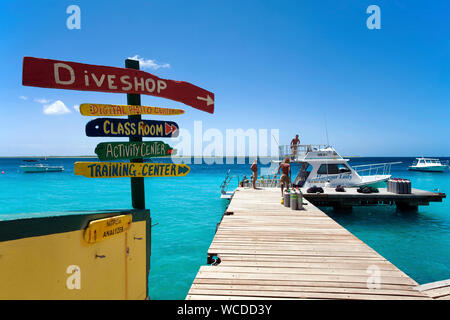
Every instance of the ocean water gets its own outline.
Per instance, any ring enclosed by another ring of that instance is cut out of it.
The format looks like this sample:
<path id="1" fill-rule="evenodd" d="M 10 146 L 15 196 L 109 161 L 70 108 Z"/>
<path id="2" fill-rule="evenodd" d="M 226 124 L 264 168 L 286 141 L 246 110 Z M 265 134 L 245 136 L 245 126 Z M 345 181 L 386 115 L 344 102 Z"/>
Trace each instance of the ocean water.
<path id="1" fill-rule="evenodd" d="M 190 164 L 191 172 L 185 177 L 157 178 L 145 178 L 146 207 L 150 209 L 152 220 L 152 249 L 149 285 L 151 299 L 184 299 L 200 266 L 206 264 L 207 250 L 214 236 L 215 229 L 229 201 L 220 199 L 220 185 L 229 169 L 232 175 L 251 175 L 249 159 L 239 159 L 245 164 L 237 164 L 237 159 L 229 159 L 233 164 Z M 324 209 L 331 217 L 414 279 L 420 284 L 450 278 L 450 199 L 444 199 L 442 203 L 432 203 L 428 206 L 420 206 L 418 212 L 401 213 L 391 206 L 355 207 L 351 213 L 337 214 L 329 209 Z M 60 173 L 24 174 L 19 169 L 19 165 L 26 164 L 21 158 L 2 158 L 0 162 L 0 220 L 37 216 L 47 216 L 59 212 L 73 210 L 125 209 L 131 208 L 130 178 L 92 179 L 73 175 L 73 165 L 75 161 L 90 161 L 86 159 L 60 158 L 50 158 L 43 162 L 53 165 L 64 165 L 65 171 Z M 414 188 L 450 193 L 450 171 L 443 173 L 428 173 L 407 171 L 407 166 L 412 163 L 413 158 L 352 158 L 349 165 L 399 161 L 403 164 L 392 166 L 392 176 L 410 179 Z M 237 186 L 237 179 L 232 181 L 231 187 Z M 162 159 L 157 162 L 165 162 L 171 159 Z M 269 166 L 261 164 L 260 168 Z"/>

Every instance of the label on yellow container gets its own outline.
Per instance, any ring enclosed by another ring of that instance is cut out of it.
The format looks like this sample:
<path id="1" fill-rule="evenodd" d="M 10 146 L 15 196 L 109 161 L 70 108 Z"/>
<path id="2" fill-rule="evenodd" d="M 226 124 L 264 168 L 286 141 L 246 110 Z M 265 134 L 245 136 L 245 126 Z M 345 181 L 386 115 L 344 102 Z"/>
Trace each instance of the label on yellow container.
<path id="1" fill-rule="evenodd" d="M 120 215 L 118 216 L 110 217 L 108 218 L 91 221 L 84 234 L 84 240 L 88 243 L 95 243 L 103 240 L 123 233 L 128 230 L 132 222 L 132 215 Z"/>

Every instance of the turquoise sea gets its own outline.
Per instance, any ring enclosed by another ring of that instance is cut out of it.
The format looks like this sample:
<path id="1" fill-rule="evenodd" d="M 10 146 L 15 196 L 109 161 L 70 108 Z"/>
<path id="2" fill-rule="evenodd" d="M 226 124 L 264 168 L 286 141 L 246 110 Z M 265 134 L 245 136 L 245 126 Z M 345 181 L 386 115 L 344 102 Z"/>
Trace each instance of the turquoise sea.
<path id="1" fill-rule="evenodd" d="M 200 266 L 206 264 L 206 252 L 213 238 L 216 226 L 229 201 L 220 199 L 220 185 L 229 169 L 238 176 L 251 175 L 249 161 L 245 158 L 245 164 L 236 164 L 237 160 L 232 158 L 234 164 L 191 164 L 191 171 L 186 177 L 158 178 L 145 179 L 146 207 L 150 209 L 153 224 L 157 224 L 152 228 L 152 250 L 149 286 L 151 299 L 184 299 Z M 335 214 L 332 210 L 324 209 L 334 219 L 414 279 L 420 284 L 450 278 L 450 199 L 446 198 L 442 203 L 432 203 L 428 206 L 420 206 L 418 212 L 400 213 L 393 207 L 356 207 L 350 214 Z M 90 161 L 86 159 L 52 158 L 42 162 L 52 165 L 64 165 L 65 171 L 60 173 L 24 174 L 19 169 L 19 165 L 26 164 L 22 158 L 1 158 L 0 163 L 0 220 L 46 215 L 67 210 L 128 209 L 131 205 L 130 178 L 90 179 L 73 174 L 74 161 Z M 443 173 L 433 173 L 411 172 L 407 170 L 414 158 L 351 158 L 350 165 L 398 161 L 403 163 L 392 167 L 392 176 L 411 179 L 413 188 L 450 193 L 450 171 Z M 160 162 L 171 161 L 165 159 Z"/>

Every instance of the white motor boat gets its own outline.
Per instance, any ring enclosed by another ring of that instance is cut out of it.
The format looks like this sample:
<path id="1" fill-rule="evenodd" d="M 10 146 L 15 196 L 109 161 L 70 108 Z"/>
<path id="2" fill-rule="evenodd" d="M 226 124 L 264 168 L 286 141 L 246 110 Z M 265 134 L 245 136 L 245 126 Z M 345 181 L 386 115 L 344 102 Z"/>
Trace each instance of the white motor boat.
<path id="1" fill-rule="evenodd" d="M 339 185 L 346 187 L 358 187 L 363 186 L 384 187 L 387 180 L 391 177 L 390 172 L 392 165 L 402 163 L 396 162 L 362 165 L 351 167 L 348 163 L 349 159 L 342 158 L 332 146 L 318 145 L 299 145 L 295 150 L 288 146 L 280 146 L 280 160 L 274 162 L 279 163 L 289 156 L 291 163 L 297 163 L 300 171 L 292 183 L 298 187 L 307 188 L 314 186 L 321 187 L 335 187 Z"/>
<path id="2" fill-rule="evenodd" d="M 24 173 L 36 173 L 55 172 L 60 172 L 64 170 L 64 167 L 62 166 L 52 166 L 41 164 L 38 164 L 34 165 L 21 165 L 20 167 Z"/>
<path id="3" fill-rule="evenodd" d="M 299 145 L 295 150 L 291 150 L 291 146 L 280 146 L 279 153 L 279 160 L 272 160 L 271 166 L 261 168 L 261 175 L 256 182 L 256 187 L 270 188 L 279 187 L 280 183 L 277 173 L 280 162 L 289 156 L 291 164 L 296 163 L 299 167 L 299 171 L 292 184 L 302 188 L 308 188 L 313 186 L 322 187 L 335 187 L 339 185 L 346 187 L 361 187 L 365 186 L 378 187 L 386 187 L 386 182 L 390 177 L 391 165 L 403 163 L 401 162 L 394 162 L 374 164 L 360 165 L 351 167 L 348 163 L 349 159 L 342 158 L 331 146 L 319 145 Z M 229 170 L 224 181 L 221 185 L 221 198 L 231 199 L 235 191 L 226 191 L 227 187 L 234 176 L 231 175 Z M 244 176 L 242 181 L 237 177 L 239 184 L 243 187 L 251 187 L 251 182 Z"/>
<path id="4" fill-rule="evenodd" d="M 448 164 L 443 163 L 438 159 L 420 157 L 422 158 L 416 158 L 416 159 L 413 164 L 414 165 L 409 166 L 409 170 L 421 171 L 432 172 L 443 172 L 448 168 Z"/>

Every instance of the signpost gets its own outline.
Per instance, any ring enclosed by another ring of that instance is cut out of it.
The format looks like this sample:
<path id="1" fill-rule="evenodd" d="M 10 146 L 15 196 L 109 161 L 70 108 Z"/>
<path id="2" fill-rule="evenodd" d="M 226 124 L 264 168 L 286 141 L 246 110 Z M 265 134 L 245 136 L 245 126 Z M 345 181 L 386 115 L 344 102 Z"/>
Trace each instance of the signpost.
<path id="1" fill-rule="evenodd" d="M 75 174 L 91 178 L 112 178 L 129 177 L 133 178 L 154 177 L 175 177 L 186 176 L 190 170 L 189 166 L 184 164 L 162 163 L 136 163 L 106 162 L 75 162 L 74 170 Z"/>
<path id="2" fill-rule="evenodd" d="M 128 163 L 114 162 L 74 162 L 74 174 L 92 178 L 107 178 L 126 177 L 131 178 L 131 189 L 132 205 L 134 209 L 131 213 L 94 221 L 91 221 L 84 234 L 84 239 L 89 245 L 124 233 L 127 240 L 127 232 L 132 222 L 132 216 L 141 211 L 148 215 L 148 221 L 145 225 L 146 231 L 146 264 L 147 284 L 150 267 L 150 244 L 151 232 L 149 211 L 145 209 L 144 177 L 181 177 L 189 174 L 190 168 L 184 164 L 162 163 L 144 163 L 143 158 L 172 155 L 174 151 L 171 147 L 161 141 L 143 142 L 141 137 L 175 137 L 179 135 L 179 127 L 175 122 L 150 120 L 142 120 L 141 114 L 164 115 L 174 115 L 183 114 L 185 110 L 145 106 L 141 106 L 140 94 L 148 95 L 171 99 L 210 113 L 214 113 L 214 94 L 187 82 L 162 79 L 152 74 L 139 70 L 139 61 L 129 59 L 125 60 L 125 68 L 110 67 L 47 59 L 24 57 L 23 64 L 22 84 L 28 86 L 88 91 L 127 93 L 127 105 L 85 104 L 80 105 L 80 114 L 88 116 L 128 116 L 128 119 L 106 118 L 98 118 L 86 123 L 86 135 L 94 137 L 129 137 L 129 142 L 103 142 L 98 144 L 95 151 L 101 161 L 107 160 L 131 159 Z M 128 263 L 128 246 L 125 263 Z"/>
<path id="3" fill-rule="evenodd" d="M 150 95 L 169 99 L 180 102 L 206 112 L 210 113 L 214 113 L 214 94 L 206 90 L 187 82 L 170 80 L 160 78 L 152 74 L 128 66 L 122 68 L 85 64 L 73 62 L 29 57 L 24 57 L 23 62 L 23 75 L 22 84 L 28 86 L 88 91 L 92 91 Z M 128 59 L 126 61 L 137 61 Z"/>
<path id="4" fill-rule="evenodd" d="M 145 209 L 145 196 L 144 181 L 143 177 L 131 177 L 131 190 L 132 204 L 133 208 L 138 209 Z M 141 103 L 140 95 L 138 94 L 127 93 L 127 104 L 139 106 Z M 139 70 L 139 61 L 129 59 L 125 59 L 125 67 L 131 69 Z M 129 115 L 127 120 L 134 121 L 141 121 L 141 115 Z M 128 138 L 130 142 L 142 142 L 142 138 L 133 136 Z M 142 158 L 137 159 L 131 159 L 130 162 L 133 163 L 144 163 Z"/>
<path id="5" fill-rule="evenodd" d="M 145 209 L 144 177 L 151 176 L 182 176 L 189 172 L 189 167 L 182 165 L 173 165 L 168 172 L 163 174 L 156 170 L 169 164 L 144 164 L 143 158 L 172 155 L 174 149 L 160 141 L 152 142 L 142 142 L 142 137 L 155 137 L 170 138 L 179 136 L 179 128 L 177 123 L 169 121 L 142 120 L 141 115 L 145 114 L 160 115 L 174 115 L 183 114 L 185 110 L 145 106 L 141 106 L 141 94 L 171 99 L 210 113 L 214 113 L 214 94 L 206 90 L 187 82 L 163 79 L 149 73 L 139 70 L 139 60 L 125 59 L 125 68 L 102 66 L 66 61 L 28 57 L 23 57 L 22 84 L 26 86 L 75 90 L 122 93 L 127 93 L 127 105 L 97 104 L 80 104 L 80 114 L 88 116 L 100 116 L 113 117 L 126 115 L 129 119 L 105 118 L 98 118 L 88 122 L 85 129 L 87 136 L 96 137 L 129 137 L 129 143 L 120 142 L 100 143 L 95 150 L 100 160 L 112 160 L 129 159 L 131 163 L 119 163 L 111 164 L 75 163 L 76 174 L 95 177 L 124 176 L 131 177 L 131 184 L 132 204 L 134 209 Z M 89 175 L 82 170 L 88 171 L 85 166 L 90 166 Z"/>
<path id="6" fill-rule="evenodd" d="M 95 104 L 80 104 L 80 114 L 87 116 L 114 116 L 137 115 L 142 115 L 146 114 L 157 115 L 177 115 L 184 114 L 184 110 L 180 109 L 176 109 L 164 108 L 149 106 L 122 105 Z"/>
<path id="7" fill-rule="evenodd" d="M 86 124 L 86 135 L 90 137 L 162 137 L 166 138 L 177 137 L 179 133 L 178 123 L 167 121 L 145 120 L 130 118 L 133 117 L 141 117 L 139 116 L 129 116 L 129 119 L 107 118 L 99 118 L 92 120 Z"/>
<path id="8" fill-rule="evenodd" d="M 152 141 L 150 142 L 104 142 L 97 145 L 95 151 L 100 161 L 116 160 L 125 159 L 132 159 L 156 157 L 171 156 L 175 151 L 167 144 L 161 141 Z"/>

